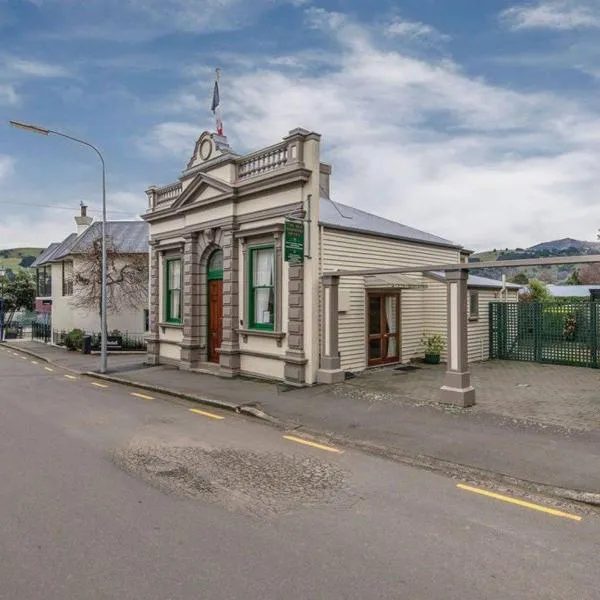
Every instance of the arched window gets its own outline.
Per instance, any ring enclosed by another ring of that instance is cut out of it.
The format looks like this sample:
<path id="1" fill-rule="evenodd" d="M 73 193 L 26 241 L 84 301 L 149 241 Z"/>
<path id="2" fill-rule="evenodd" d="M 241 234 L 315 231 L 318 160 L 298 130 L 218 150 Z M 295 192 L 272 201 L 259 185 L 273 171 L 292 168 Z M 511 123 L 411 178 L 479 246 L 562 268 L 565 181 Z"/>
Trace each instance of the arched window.
<path id="1" fill-rule="evenodd" d="M 208 262 L 208 279 L 223 279 L 223 253 L 220 249 L 214 251 L 211 255 Z"/>

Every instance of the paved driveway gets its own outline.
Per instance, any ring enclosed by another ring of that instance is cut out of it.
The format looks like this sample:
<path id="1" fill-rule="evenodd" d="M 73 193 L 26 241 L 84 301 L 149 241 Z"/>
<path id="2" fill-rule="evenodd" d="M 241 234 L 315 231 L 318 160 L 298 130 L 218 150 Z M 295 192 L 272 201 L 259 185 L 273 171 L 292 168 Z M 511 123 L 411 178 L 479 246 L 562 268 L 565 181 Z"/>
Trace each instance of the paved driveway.
<path id="1" fill-rule="evenodd" d="M 519 420 L 532 421 L 544 425 L 554 425 L 579 430 L 600 430 L 600 370 L 519 362 L 495 360 L 471 365 L 472 383 L 476 390 L 477 405 L 469 411 L 491 413 Z M 344 394 L 350 392 L 362 395 L 383 395 L 397 400 L 417 403 L 436 404 L 439 390 L 444 378 L 444 366 L 419 365 L 415 370 L 388 368 L 369 371 L 343 384 Z"/>

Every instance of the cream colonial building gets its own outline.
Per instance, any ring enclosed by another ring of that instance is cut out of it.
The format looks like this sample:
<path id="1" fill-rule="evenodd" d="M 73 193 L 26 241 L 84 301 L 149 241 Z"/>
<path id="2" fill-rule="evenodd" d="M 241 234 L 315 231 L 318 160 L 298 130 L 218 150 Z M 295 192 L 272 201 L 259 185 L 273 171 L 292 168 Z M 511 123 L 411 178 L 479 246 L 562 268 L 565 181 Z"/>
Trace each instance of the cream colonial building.
<path id="1" fill-rule="evenodd" d="M 174 184 L 148 189 L 149 208 L 144 218 L 150 224 L 151 270 L 149 364 L 171 363 L 185 369 L 211 371 L 228 376 L 247 374 L 299 384 L 342 380 L 344 371 L 359 371 L 369 366 L 408 361 L 423 355 L 422 334 L 446 332 L 447 305 L 445 277 L 441 273 L 344 277 L 339 281 L 326 273 L 346 270 L 465 262 L 468 253 L 455 243 L 330 200 L 330 166 L 320 162 L 320 135 L 296 128 L 277 144 L 240 157 L 230 149 L 225 138 L 206 132 L 199 137 L 188 165 Z M 469 361 L 482 360 L 488 357 L 487 308 L 489 301 L 508 295 L 516 300 L 517 286 L 503 289 L 498 281 L 470 277 L 468 298 L 469 322 L 468 331 Z M 285 262 L 285 220 L 304 226 L 304 262 Z"/>

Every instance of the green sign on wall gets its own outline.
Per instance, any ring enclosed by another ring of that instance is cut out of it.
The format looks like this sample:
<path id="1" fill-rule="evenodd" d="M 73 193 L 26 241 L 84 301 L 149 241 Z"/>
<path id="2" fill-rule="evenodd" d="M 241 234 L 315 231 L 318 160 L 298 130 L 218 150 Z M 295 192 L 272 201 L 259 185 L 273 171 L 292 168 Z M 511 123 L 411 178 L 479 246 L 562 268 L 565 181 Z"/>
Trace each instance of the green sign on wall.
<path id="1" fill-rule="evenodd" d="M 304 260 L 304 222 L 298 221 L 286 220 L 285 225 L 284 260 L 293 263 L 302 263 Z"/>

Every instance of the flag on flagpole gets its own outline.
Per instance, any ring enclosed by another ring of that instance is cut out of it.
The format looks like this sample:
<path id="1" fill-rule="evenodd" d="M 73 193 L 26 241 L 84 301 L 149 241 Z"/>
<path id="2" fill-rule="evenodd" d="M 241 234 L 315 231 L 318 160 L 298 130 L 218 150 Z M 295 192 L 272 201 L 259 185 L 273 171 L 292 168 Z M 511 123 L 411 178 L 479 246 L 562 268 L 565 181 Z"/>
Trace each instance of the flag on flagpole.
<path id="1" fill-rule="evenodd" d="M 216 71 L 216 77 L 213 92 L 213 97 L 212 101 L 211 110 L 215 116 L 216 122 L 216 134 L 222 136 L 223 134 L 223 125 L 220 116 L 220 104 L 219 81 L 219 68 Z"/>

